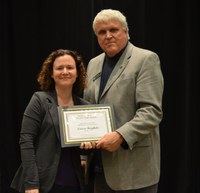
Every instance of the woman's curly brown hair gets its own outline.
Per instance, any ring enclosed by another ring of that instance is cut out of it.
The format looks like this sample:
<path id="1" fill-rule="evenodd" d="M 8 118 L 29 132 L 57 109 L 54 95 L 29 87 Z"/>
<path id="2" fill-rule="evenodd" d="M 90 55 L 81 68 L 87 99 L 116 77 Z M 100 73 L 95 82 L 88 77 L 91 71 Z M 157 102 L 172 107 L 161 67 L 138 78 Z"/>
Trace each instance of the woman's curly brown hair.
<path id="1" fill-rule="evenodd" d="M 40 86 L 41 90 L 45 91 L 49 91 L 55 89 L 55 83 L 53 77 L 52 79 L 53 69 L 53 65 L 56 58 L 61 56 L 68 55 L 72 56 L 75 61 L 77 70 L 78 77 L 77 77 L 76 81 L 73 86 L 73 93 L 78 94 L 82 94 L 83 91 L 86 86 L 87 81 L 87 77 L 85 65 L 84 65 L 82 56 L 77 52 L 72 50 L 59 49 L 55 51 L 54 51 L 47 57 L 42 65 L 41 71 L 39 72 L 37 80 Z"/>

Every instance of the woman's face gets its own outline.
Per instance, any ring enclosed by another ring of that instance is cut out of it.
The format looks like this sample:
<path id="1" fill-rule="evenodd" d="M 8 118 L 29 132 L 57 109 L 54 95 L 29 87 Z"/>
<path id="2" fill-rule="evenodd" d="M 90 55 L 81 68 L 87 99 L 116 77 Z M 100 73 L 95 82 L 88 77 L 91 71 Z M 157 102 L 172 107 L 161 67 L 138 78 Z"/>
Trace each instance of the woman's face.
<path id="1" fill-rule="evenodd" d="M 55 59 L 53 66 L 53 71 L 52 78 L 53 78 L 55 82 L 55 86 L 60 88 L 64 88 L 72 89 L 73 85 L 75 82 L 78 75 L 75 61 L 72 56 L 68 55 L 63 55 L 65 56 L 60 56 Z"/>

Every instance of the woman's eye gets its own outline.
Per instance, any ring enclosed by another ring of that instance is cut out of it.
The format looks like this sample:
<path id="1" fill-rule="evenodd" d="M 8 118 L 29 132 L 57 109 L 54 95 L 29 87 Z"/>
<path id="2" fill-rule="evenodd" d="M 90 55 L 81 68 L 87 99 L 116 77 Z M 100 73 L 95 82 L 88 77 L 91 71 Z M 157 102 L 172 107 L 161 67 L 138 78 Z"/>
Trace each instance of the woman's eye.
<path id="1" fill-rule="evenodd" d="M 69 69 L 69 70 L 74 68 L 70 66 L 66 68 Z"/>

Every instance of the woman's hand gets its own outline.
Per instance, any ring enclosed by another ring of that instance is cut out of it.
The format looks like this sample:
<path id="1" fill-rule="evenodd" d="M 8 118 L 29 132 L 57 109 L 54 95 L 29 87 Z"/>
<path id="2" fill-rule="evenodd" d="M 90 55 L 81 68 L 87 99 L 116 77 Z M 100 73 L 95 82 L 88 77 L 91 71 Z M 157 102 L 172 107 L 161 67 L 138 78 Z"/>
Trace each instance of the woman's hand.
<path id="1" fill-rule="evenodd" d="M 25 193 L 39 193 L 39 189 L 31 189 L 29 190 L 25 190 Z"/>
<path id="2" fill-rule="evenodd" d="M 92 149 L 96 148 L 96 143 L 94 142 L 83 142 L 80 144 L 80 148 L 83 149 L 87 150 L 88 149 Z"/>

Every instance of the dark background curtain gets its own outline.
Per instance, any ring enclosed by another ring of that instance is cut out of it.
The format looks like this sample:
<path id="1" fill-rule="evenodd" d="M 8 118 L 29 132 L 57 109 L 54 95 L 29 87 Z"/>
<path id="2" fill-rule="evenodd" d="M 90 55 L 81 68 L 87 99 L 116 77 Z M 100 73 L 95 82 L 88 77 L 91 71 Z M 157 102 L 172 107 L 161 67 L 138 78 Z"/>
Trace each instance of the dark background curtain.
<path id="1" fill-rule="evenodd" d="M 165 83 L 165 87 L 163 103 L 164 118 L 160 126 L 162 155 L 161 156 L 161 177 L 159 187 L 159 193 L 200 193 L 200 184 L 199 131 L 199 88 L 198 57 L 199 51 L 198 47 L 199 35 L 199 8 L 196 1 L 190 0 L 174 1 L 138 0 L 52 0 L 22 0 L 18 1 L 6 0 L 0 0 L 0 80 L 1 84 L 0 105 L 0 122 L 1 126 L 0 131 L 0 193 L 10 193 L 15 192 L 8 187 L 20 163 L 20 157 L 18 141 L 23 112 L 33 92 L 39 89 L 36 80 L 36 78 L 42 63 L 49 53 L 56 49 L 62 48 L 78 50 L 84 58 L 86 64 L 92 57 L 97 55 L 100 51 L 98 44 L 92 30 L 92 21 L 97 12 L 104 8 L 109 8 L 118 9 L 126 15 L 129 26 L 131 41 L 134 45 L 155 51 L 160 57 Z"/>

